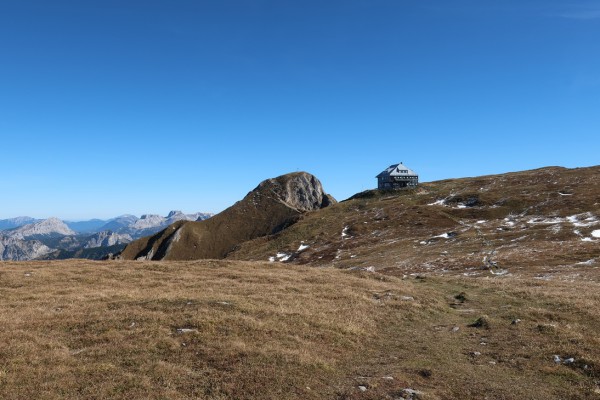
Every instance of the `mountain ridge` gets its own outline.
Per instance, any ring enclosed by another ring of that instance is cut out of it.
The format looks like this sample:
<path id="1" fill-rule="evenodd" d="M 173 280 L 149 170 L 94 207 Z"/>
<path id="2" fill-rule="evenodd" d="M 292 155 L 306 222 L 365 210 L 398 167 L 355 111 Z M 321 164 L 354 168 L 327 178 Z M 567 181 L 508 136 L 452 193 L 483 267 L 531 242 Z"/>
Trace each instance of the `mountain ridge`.
<path id="1" fill-rule="evenodd" d="M 469 274 L 502 273 L 511 274 L 523 270 L 565 265 L 571 268 L 578 263 L 600 262 L 600 166 L 573 169 L 549 167 L 526 171 L 423 183 L 415 190 L 384 191 L 372 190 L 363 192 L 318 213 L 308 214 L 300 221 L 284 231 L 240 244 L 227 258 L 236 260 L 275 261 L 316 266 L 333 265 L 340 268 L 366 268 L 401 275 L 439 269 L 452 273 Z M 381 264 L 380 257 L 396 261 Z"/>
<path id="2" fill-rule="evenodd" d="M 103 258 L 110 254 L 119 252 L 124 245 L 140 237 L 153 234 L 174 222 L 180 220 L 194 221 L 209 218 L 213 214 L 200 212 L 187 214 L 177 210 L 173 210 L 165 217 L 157 215 L 146 214 L 139 218 L 133 215 L 123 215 L 107 221 L 98 219 L 75 222 L 61 220 L 55 217 L 44 219 L 36 219 L 29 217 L 19 217 L 0 221 L 4 225 L 12 228 L 0 231 L 3 242 L 1 251 L 3 260 L 28 260 L 40 258 L 62 258 L 76 256 Z"/>
<path id="3" fill-rule="evenodd" d="M 381 191 L 376 189 L 359 193 L 331 207 L 319 207 L 309 212 L 297 212 L 294 218 L 276 229 L 262 230 L 261 234 L 241 236 L 225 250 L 214 251 L 218 244 L 209 238 L 217 231 L 231 236 L 235 234 L 228 225 L 248 227 L 239 223 L 243 216 L 251 216 L 257 198 L 272 197 L 266 207 L 295 209 L 296 205 L 287 201 L 281 185 L 266 190 L 270 180 L 263 181 L 257 188 L 233 206 L 235 213 L 228 209 L 226 214 L 214 216 L 211 224 L 177 223 L 151 237 L 144 238 L 127 246 L 121 256 L 126 259 L 179 259 L 220 258 L 261 261 L 269 260 L 312 265 L 335 265 L 341 267 L 370 267 L 379 251 L 395 253 L 406 271 L 419 270 L 426 264 L 452 265 L 457 271 L 493 267 L 504 264 L 523 264 L 518 252 L 505 252 L 504 240 L 522 240 L 545 251 L 558 251 L 561 241 L 573 248 L 572 262 L 585 262 L 595 255 L 588 247 L 598 241 L 600 218 L 599 204 L 595 199 L 600 198 L 600 166 L 580 168 L 547 167 L 530 170 L 483 176 L 452 179 L 423 183 L 413 190 Z M 269 210 L 249 218 L 255 227 L 263 227 Z M 435 254 L 444 251 L 455 252 L 461 256 L 447 257 Z M 538 262 L 553 262 L 549 253 Z M 210 250 L 197 250 L 204 245 Z"/>
<path id="4" fill-rule="evenodd" d="M 176 222 L 154 236 L 143 238 L 128 245 L 119 256 L 126 259 L 182 259 L 205 258 L 223 258 L 237 246 L 247 240 L 277 232 L 296 222 L 303 213 L 320 209 L 335 203 L 335 199 L 324 192 L 320 181 L 311 174 L 304 172 L 296 172 L 265 180 L 243 198 L 222 212 L 205 221 L 191 222 Z"/>

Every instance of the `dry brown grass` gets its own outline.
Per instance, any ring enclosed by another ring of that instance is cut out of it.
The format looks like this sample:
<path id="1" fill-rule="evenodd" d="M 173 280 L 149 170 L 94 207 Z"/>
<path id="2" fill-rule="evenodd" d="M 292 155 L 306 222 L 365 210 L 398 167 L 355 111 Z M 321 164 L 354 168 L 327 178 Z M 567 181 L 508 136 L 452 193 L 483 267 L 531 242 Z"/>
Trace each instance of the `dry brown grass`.
<path id="1" fill-rule="evenodd" d="M 523 276 L 542 276 L 559 272 L 581 273 L 580 263 L 592 260 L 600 264 L 600 248 L 597 241 L 581 241 L 585 237 L 590 238 L 591 232 L 600 228 L 600 167 L 576 169 L 553 168 L 499 175 L 434 182 L 421 185 L 417 191 L 372 192 L 318 211 L 305 214 L 299 222 L 278 234 L 246 242 L 227 257 L 242 260 L 266 260 L 279 252 L 295 254 L 291 262 L 299 264 L 334 266 L 342 268 L 371 266 L 382 272 L 401 276 L 409 273 L 488 274 L 483 258 L 496 262 L 499 269 Z M 567 219 L 577 215 L 582 221 L 589 215 L 596 221 L 586 226 L 575 225 Z M 561 223 L 532 223 L 528 221 L 559 218 Z M 474 200 L 474 206 L 459 208 L 458 204 Z M 310 246 L 306 251 L 296 252 L 302 242 Z M 431 205 L 442 199 L 446 200 L 446 205 Z M 456 236 L 445 238 L 438 236 L 449 232 Z M 348 236 L 342 237 L 344 227 Z"/>
<path id="2" fill-rule="evenodd" d="M 406 387 L 422 391 L 420 398 L 561 399 L 599 398 L 600 361 L 599 322 L 600 290 L 596 282 L 542 281 L 512 277 L 492 278 L 400 278 L 360 271 L 229 261 L 170 262 L 94 262 L 73 260 L 68 262 L 0 263 L 0 399 L 47 399 L 70 398 L 93 399 L 395 399 L 407 396 Z M 576 358 L 573 364 L 554 364 L 553 355 Z M 467 326 L 484 315 L 489 324 L 488 329 Z M 589 274 L 598 273 L 590 266 Z"/>

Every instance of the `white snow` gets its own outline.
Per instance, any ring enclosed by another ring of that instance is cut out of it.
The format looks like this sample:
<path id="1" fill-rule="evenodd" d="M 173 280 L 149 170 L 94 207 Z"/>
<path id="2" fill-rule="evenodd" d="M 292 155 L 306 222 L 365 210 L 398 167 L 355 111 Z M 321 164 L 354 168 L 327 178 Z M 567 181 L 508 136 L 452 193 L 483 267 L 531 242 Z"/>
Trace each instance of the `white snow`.
<path id="1" fill-rule="evenodd" d="M 503 275 L 507 275 L 508 273 L 508 271 L 506 270 L 501 270 L 497 271 L 497 272 L 490 269 L 490 272 L 494 275 L 502 276 Z"/>
<path id="2" fill-rule="evenodd" d="M 574 194 L 566 193 L 559 192 L 559 195 L 564 196 L 571 196 Z"/>
<path id="3" fill-rule="evenodd" d="M 569 216 L 565 219 L 577 227 L 588 227 L 599 223 L 598 219 L 590 213 L 586 213 L 582 214 Z"/>
<path id="4" fill-rule="evenodd" d="M 438 200 L 432 203 L 426 204 L 431 206 L 434 205 L 439 205 L 444 206 L 445 204 L 445 199 L 442 199 Z"/>
<path id="5" fill-rule="evenodd" d="M 488 222 L 485 220 L 480 220 L 476 222 L 478 224 L 482 224 Z"/>
<path id="6" fill-rule="evenodd" d="M 595 262 L 594 258 L 589 260 L 577 263 L 577 265 L 593 265 Z"/>
<path id="7" fill-rule="evenodd" d="M 299 246 L 299 247 L 297 251 L 299 251 L 297 252 L 303 251 L 309 248 L 310 246 L 303 243 Z"/>
<path id="8" fill-rule="evenodd" d="M 512 219 L 507 217 L 508 218 L 504 218 L 505 223 L 504 225 L 511 227 L 515 225 L 515 223 Z"/>
<path id="9" fill-rule="evenodd" d="M 554 217 L 552 218 L 533 218 L 527 221 L 527 223 L 532 224 L 556 224 L 564 222 L 564 219 L 559 217 Z"/>
<path id="10" fill-rule="evenodd" d="M 593 240 L 593 239 L 589 237 L 585 237 L 581 239 L 581 241 L 588 242 L 594 241 Z"/>
<path id="11" fill-rule="evenodd" d="M 456 208 L 461 209 L 467 208 L 467 206 L 461 203 L 458 203 L 456 207 Z"/>
<path id="12" fill-rule="evenodd" d="M 511 240 L 511 242 L 514 242 L 522 240 L 528 237 L 528 235 L 524 235 L 522 236 Z"/>
<path id="13" fill-rule="evenodd" d="M 185 328 L 178 328 L 177 331 L 177 333 L 181 334 L 190 333 L 194 333 L 199 331 L 197 329 Z"/>
<path id="14" fill-rule="evenodd" d="M 560 363 L 562 360 L 560 356 L 559 355 L 555 355 L 554 354 L 553 359 L 555 363 Z"/>
<path id="15" fill-rule="evenodd" d="M 437 237 L 447 239 L 451 238 L 452 236 L 449 235 L 449 233 L 445 233 L 441 234 L 433 237 Z"/>
<path id="16" fill-rule="evenodd" d="M 600 238 L 600 230 L 596 230 L 592 231 L 591 235 L 596 238 Z"/>
<path id="17" fill-rule="evenodd" d="M 291 254 L 284 253 L 282 252 L 278 252 L 276 255 L 277 260 L 283 262 L 289 260 L 291 256 Z"/>
<path id="18" fill-rule="evenodd" d="M 346 225 L 343 229 L 341 234 L 342 238 L 344 238 L 349 237 L 348 233 L 349 227 L 347 226 Z"/>
<path id="19" fill-rule="evenodd" d="M 275 257 L 272 256 L 268 258 L 269 262 L 275 262 Z"/>

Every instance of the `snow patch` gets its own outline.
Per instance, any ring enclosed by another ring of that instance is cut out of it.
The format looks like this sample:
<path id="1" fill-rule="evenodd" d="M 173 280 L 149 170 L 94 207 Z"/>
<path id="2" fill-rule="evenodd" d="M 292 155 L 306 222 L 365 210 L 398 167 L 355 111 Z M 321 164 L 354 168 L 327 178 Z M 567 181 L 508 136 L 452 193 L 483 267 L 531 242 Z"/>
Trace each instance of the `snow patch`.
<path id="1" fill-rule="evenodd" d="M 449 233 L 445 233 L 438 235 L 434 236 L 434 238 L 440 238 L 449 239 L 456 236 L 456 233 L 452 232 L 447 232 Z"/>
<path id="2" fill-rule="evenodd" d="M 343 229 L 341 234 L 342 238 L 346 238 L 349 237 L 348 231 L 349 229 L 348 225 L 347 227 L 346 225 Z"/>
<path id="3" fill-rule="evenodd" d="M 591 235 L 596 238 L 600 238 L 600 230 L 596 230 L 592 231 Z"/>
<path id="4" fill-rule="evenodd" d="M 552 224 L 556 224 L 564 222 L 564 219 L 559 217 L 547 218 L 536 217 L 531 219 L 527 221 L 527 223 L 532 224 L 545 224 L 549 225 Z"/>
<path id="5" fill-rule="evenodd" d="M 438 200 L 432 203 L 426 204 L 432 206 L 436 205 L 445 206 L 445 199 L 441 199 L 439 200 Z"/>
<path id="6" fill-rule="evenodd" d="M 595 264 L 595 259 L 591 259 L 586 261 L 580 262 L 578 262 L 577 265 L 591 265 Z"/>
<path id="7" fill-rule="evenodd" d="M 574 215 L 566 217 L 566 220 L 572 224 L 577 227 L 588 227 L 599 223 L 598 219 L 590 213 L 586 213 L 582 214 Z"/>
<path id="8" fill-rule="evenodd" d="M 301 245 L 299 247 L 297 251 L 300 252 L 305 250 L 309 248 L 310 246 L 303 243 L 301 243 Z"/>
<path id="9" fill-rule="evenodd" d="M 289 260 L 291 256 L 291 254 L 284 253 L 282 252 L 278 252 L 276 255 L 277 260 L 281 262 L 284 262 Z"/>
<path id="10" fill-rule="evenodd" d="M 197 333 L 198 331 L 197 329 L 187 328 L 179 328 L 175 331 L 179 334 L 192 333 Z"/>

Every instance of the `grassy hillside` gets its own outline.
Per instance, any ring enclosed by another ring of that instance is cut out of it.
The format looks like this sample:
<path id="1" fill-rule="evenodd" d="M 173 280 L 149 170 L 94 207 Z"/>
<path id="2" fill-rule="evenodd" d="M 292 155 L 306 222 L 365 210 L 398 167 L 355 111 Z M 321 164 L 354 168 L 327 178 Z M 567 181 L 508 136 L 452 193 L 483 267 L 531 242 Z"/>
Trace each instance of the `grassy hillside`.
<path id="1" fill-rule="evenodd" d="M 558 269 L 576 271 L 579 264 L 600 257 L 600 247 L 591 232 L 600 228 L 600 167 L 572 169 L 554 167 L 509 174 L 450 180 L 422 184 L 416 191 L 385 192 L 373 191 L 362 193 L 349 200 L 319 211 L 305 214 L 299 222 L 278 234 L 244 243 L 228 257 L 233 259 L 266 260 L 279 254 L 289 255 L 287 262 L 315 265 L 333 265 L 339 267 L 372 267 L 378 271 L 401 276 L 408 273 L 489 274 L 490 269 L 495 273 L 527 274 L 531 276 L 553 274 Z"/>
<path id="2" fill-rule="evenodd" d="M 305 209 L 318 209 L 329 206 L 334 200 L 322 192 L 321 183 L 313 176 L 304 172 L 297 172 L 264 181 L 244 198 L 229 208 L 207 220 L 195 222 L 177 222 L 153 236 L 143 238 L 128 245 L 120 255 L 125 259 L 137 259 L 141 257 L 156 260 L 181 260 L 223 258 L 243 242 L 278 232 L 295 223 Z"/>
<path id="3" fill-rule="evenodd" d="M 364 271 L 224 261 L 172 262 L 115 262 L 65 261 L 30 263 L 3 263 L 0 275 L 2 302 L 0 306 L 0 398 L 173 399 L 387 399 L 410 398 L 437 399 L 472 398 L 519 399 L 594 399 L 600 397 L 600 316 L 600 289 L 598 279 L 583 282 L 531 280 L 512 277 L 460 278 L 399 278 Z"/>

